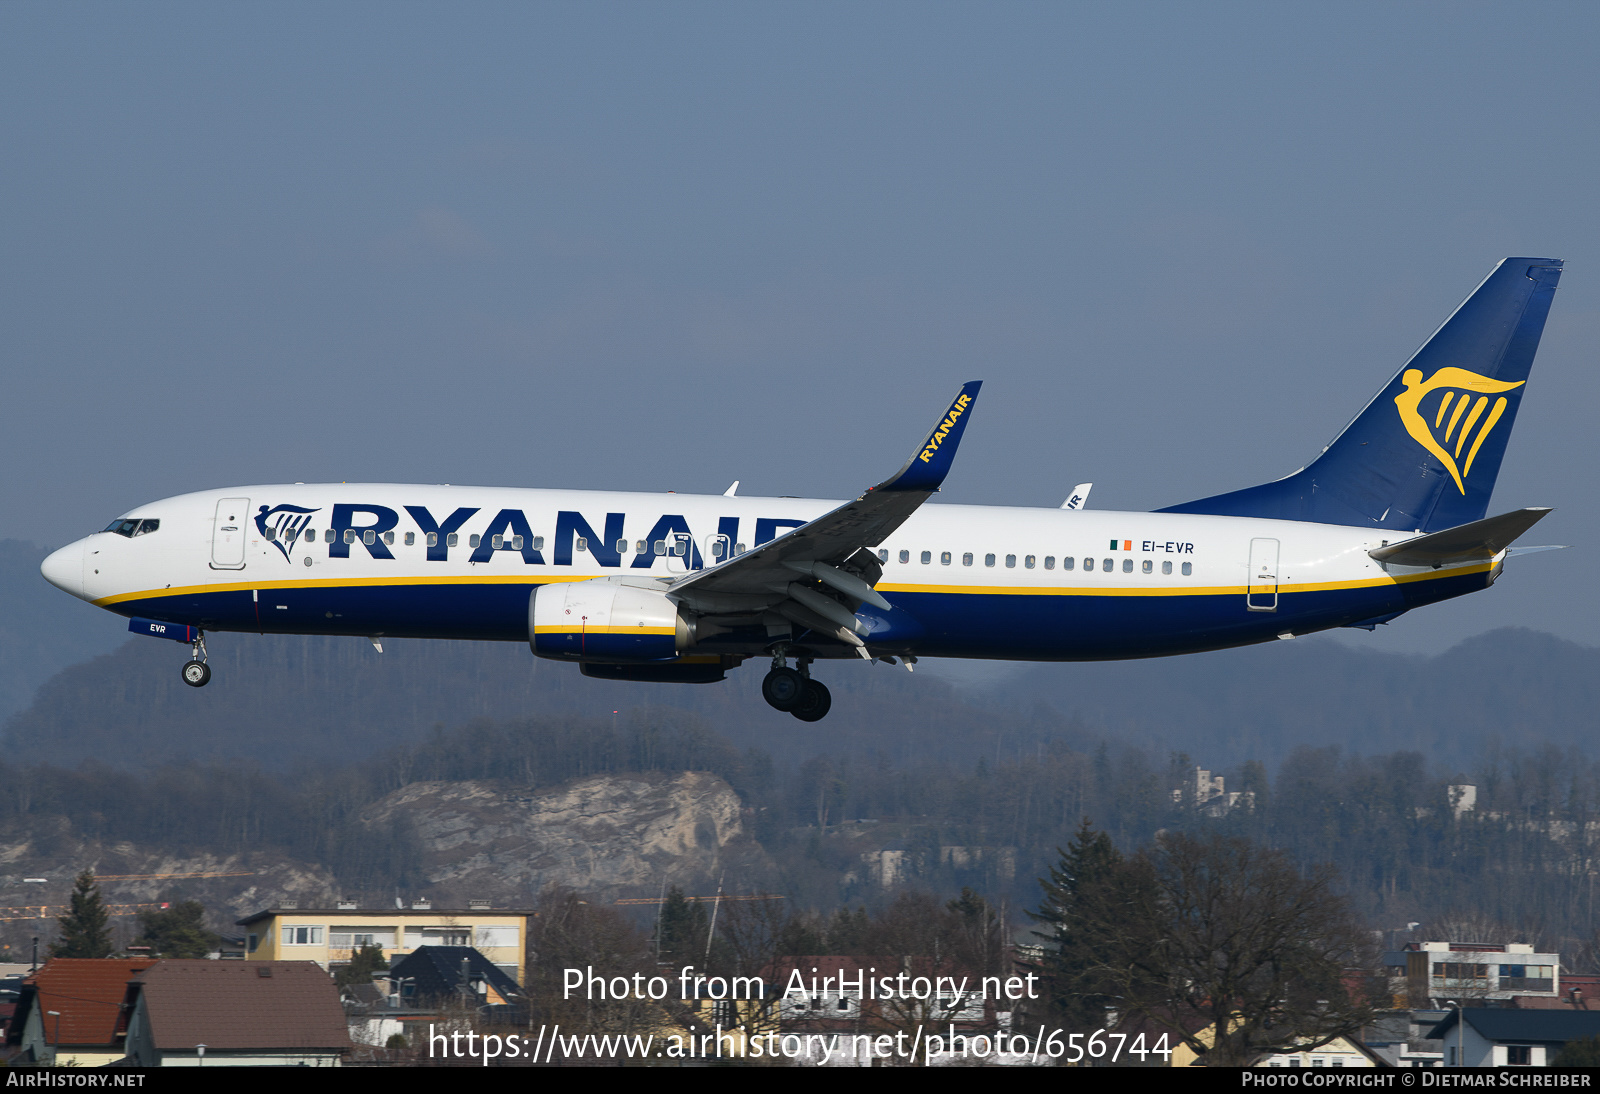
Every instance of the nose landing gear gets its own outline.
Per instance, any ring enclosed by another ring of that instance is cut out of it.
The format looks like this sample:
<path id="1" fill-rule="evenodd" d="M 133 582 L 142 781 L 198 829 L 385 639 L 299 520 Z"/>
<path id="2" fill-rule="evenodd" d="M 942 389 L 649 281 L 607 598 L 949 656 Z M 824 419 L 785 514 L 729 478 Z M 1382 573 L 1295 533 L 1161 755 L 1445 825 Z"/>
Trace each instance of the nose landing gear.
<path id="1" fill-rule="evenodd" d="M 180 672 L 185 684 L 197 688 L 205 686 L 211 678 L 211 671 L 207 663 L 207 654 L 203 633 L 198 633 L 193 644 L 191 660 L 185 663 Z"/>
<path id="2" fill-rule="evenodd" d="M 785 666 L 786 652 L 781 646 L 774 656 L 772 668 L 762 682 L 762 696 L 774 709 L 792 714 L 801 721 L 812 722 L 818 721 L 826 715 L 831 707 L 831 694 L 824 684 L 809 678 L 809 658 L 797 658 L 798 670 Z"/>

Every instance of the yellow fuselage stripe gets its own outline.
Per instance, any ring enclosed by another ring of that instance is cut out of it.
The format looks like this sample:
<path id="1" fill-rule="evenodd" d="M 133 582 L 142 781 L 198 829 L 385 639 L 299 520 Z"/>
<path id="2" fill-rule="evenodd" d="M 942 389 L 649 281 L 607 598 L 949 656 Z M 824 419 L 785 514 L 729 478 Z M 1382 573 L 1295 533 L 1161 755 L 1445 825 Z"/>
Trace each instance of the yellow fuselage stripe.
<path id="1" fill-rule="evenodd" d="M 536 634 L 567 634 L 571 635 L 590 634 L 620 634 L 675 635 L 676 631 L 674 627 L 652 627 L 619 625 L 611 626 L 602 626 L 592 625 L 579 628 L 561 625 L 542 625 L 534 628 Z"/>

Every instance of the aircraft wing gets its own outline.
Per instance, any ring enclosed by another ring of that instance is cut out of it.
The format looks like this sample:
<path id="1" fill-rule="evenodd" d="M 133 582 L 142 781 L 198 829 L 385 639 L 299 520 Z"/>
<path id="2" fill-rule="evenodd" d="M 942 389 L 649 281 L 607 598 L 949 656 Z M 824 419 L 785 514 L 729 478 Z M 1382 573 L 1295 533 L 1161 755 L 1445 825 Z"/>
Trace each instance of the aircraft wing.
<path id="1" fill-rule="evenodd" d="M 898 473 L 832 511 L 746 553 L 676 581 L 668 593 L 693 611 L 730 617 L 747 617 L 770 612 L 863 650 L 853 615 L 863 601 L 888 610 L 888 602 L 870 588 L 882 573 L 876 556 L 861 549 L 877 547 L 940 487 L 951 466 L 982 381 L 966 383 L 928 436 Z"/>

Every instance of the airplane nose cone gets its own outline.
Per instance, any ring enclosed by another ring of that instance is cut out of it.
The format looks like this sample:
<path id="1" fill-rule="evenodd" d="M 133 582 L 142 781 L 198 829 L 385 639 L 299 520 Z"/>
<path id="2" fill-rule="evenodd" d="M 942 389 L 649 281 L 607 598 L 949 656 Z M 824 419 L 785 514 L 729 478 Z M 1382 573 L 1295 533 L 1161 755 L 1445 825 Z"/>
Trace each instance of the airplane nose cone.
<path id="1" fill-rule="evenodd" d="M 48 555 L 41 564 L 41 572 L 45 579 L 58 588 L 80 598 L 84 597 L 83 565 L 84 551 L 83 541 L 79 540 Z"/>

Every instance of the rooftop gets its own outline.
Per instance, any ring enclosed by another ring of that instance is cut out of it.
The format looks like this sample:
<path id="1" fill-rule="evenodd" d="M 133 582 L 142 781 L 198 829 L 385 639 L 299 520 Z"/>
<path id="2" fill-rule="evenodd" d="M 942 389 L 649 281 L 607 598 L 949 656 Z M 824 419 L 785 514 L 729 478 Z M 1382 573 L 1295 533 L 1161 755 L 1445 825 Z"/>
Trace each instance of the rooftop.
<path id="1" fill-rule="evenodd" d="M 347 1049 L 351 1044 L 337 989 L 329 975 L 311 961 L 229 962 L 198 959 L 161 961 L 144 971 L 128 989 L 127 1000 L 131 1004 L 141 992 L 154 1043 L 161 1051 L 188 1052 L 201 1043 L 211 1051 L 278 1049 Z"/>

